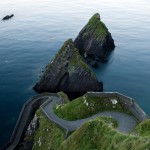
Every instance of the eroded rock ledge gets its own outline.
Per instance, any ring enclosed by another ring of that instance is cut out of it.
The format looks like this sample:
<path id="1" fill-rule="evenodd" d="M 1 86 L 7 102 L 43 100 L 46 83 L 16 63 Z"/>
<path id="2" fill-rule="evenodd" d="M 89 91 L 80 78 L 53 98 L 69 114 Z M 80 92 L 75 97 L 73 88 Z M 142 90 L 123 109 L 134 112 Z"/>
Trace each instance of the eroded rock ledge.
<path id="1" fill-rule="evenodd" d="M 47 91 L 48 92 L 52 92 L 63 91 L 67 93 L 83 93 L 89 91 L 103 91 L 103 86 L 102 82 L 98 82 L 95 75 L 94 74 L 84 60 L 77 49 L 74 46 L 74 42 L 70 39 L 64 43 L 64 44 L 55 57 L 46 67 L 40 79 L 36 84 L 34 87 L 35 90 L 39 92 L 43 92 Z"/>
<path id="2" fill-rule="evenodd" d="M 112 38 L 111 34 L 108 30 L 104 23 L 102 22 L 99 14 L 97 13 L 94 15 L 93 15 L 89 21 L 81 31 L 77 37 L 74 42 L 76 48 L 79 49 L 80 54 L 92 65 L 95 67 L 96 67 L 96 62 L 101 61 L 105 61 L 108 55 L 115 47 L 114 41 Z"/>

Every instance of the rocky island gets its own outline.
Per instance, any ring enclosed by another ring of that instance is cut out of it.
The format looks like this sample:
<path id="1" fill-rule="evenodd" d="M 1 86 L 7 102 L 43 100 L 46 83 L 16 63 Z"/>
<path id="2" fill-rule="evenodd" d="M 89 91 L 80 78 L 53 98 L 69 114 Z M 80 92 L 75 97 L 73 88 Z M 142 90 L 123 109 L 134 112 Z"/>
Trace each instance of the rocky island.
<path id="1" fill-rule="evenodd" d="M 80 54 L 94 67 L 97 67 L 97 63 L 100 61 L 105 61 L 110 52 L 115 48 L 114 40 L 113 39 L 110 32 L 109 32 L 107 27 L 105 25 L 101 20 L 100 16 L 97 12 L 96 14 L 92 16 L 92 17 L 82 30 L 80 32 L 74 42 L 77 49 L 79 49 Z"/>
<path id="2" fill-rule="evenodd" d="M 1 20 L 5 21 L 3 20 L 8 20 L 12 18 L 13 16 L 14 18 L 14 14 L 9 15 L 6 16 Z"/>
<path id="3" fill-rule="evenodd" d="M 42 92 L 54 92 L 63 91 L 67 93 L 84 93 L 88 91 L 103 91 L 103 86 L 102 82 L 98 82 L 95 75 L 94 74 L 84 60 L 80 54 L 78 49 L 75 48 L 73 42 L 70 38 L 69 40 L 67 40 L 59 51 L 54 58 L 46 67 L 40 79 L 36 84 L 34 87 L 35 90 L 41 93 Z"/>
<path id="4" fill-rule="evenodd" d="M 97 67 L 97 63 L 98 61 L 102 61 L 106 59 L 111 50 L 115 48 L 114 41 L 112 38 L 110 33 L 107 28 L 101 20 L 100 16 L 97 12 L 96 14 L 92 16 L 92 17 L 87 24 L 81 31 L 77 37 L 74 42 L 70 39 L 66 41 L 62 47 L 51 62 L 47 65 L 40 79 L 33 88 L 40 93 L 43 92 L 55 92 L 62 91 L 68 93 L 84 93 L 88 91 L 92 91 L 99 92 L 103 91 L 103 83 L 97 81 L 96 77 L 87 64 L 88 61 L 92 66 Z"/>

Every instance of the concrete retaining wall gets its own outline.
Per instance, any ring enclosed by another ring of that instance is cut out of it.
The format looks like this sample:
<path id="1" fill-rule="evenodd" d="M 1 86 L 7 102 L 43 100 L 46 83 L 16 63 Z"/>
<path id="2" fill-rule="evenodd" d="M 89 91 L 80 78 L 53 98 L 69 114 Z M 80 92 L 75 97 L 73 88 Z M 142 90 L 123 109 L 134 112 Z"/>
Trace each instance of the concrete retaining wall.
<path id="1" fill-rule="evenodd" d="M 48 99 L 45 97 L 50 96 L 58 96 L 57 94 L 53 93 L 44 93 L 42 94 L 41 94 L 37 96 L 35 96 L 27 101 L 28 102 L 25 102 L 23 106 L 17 122 L 11 137 L 9 142 L 1 149 L 4 150 L 14 150 L 21 140 L 23 140 L 24 135 L 28 127 L 28 126 L 33 118 L 34 115 L 36 110 L 42 105 L 42 103 L 46 101 Z"/>
<path id="2" fill-rule="evenodd" d="M 119 100 L 123 103 L 124 107 L 132 113 L 136 118 L 139 122 L 143 121 L 149 118 L 146 114 L 139 106 L 135 101 L 135 100 L 129 97 L 124 95 L 117 92 L 88 92 L 87 94 L 90 96 L 96 96 L 100 97 L 109 98 L 115 97 L 119 98 Z"/>
<path id="3" fill-rule="evenodd" d="M 49 100 L 45 102 L 40 106 L 41 109 L 49 120 L 50 120 L 54 123 L 60 128 L 66 131 L 65 137 L 64 138 L 66 139 L 70 133 L 69 129 L 65 127 L 61 124 L 58 122 L 57 122 L 52 118 L 45 112 L 44 107 L 52 101 Z M 62 100 L 59 96 L 60 100 L 60 102 L 61 104 L 61 100 L 63 102 Z"/>

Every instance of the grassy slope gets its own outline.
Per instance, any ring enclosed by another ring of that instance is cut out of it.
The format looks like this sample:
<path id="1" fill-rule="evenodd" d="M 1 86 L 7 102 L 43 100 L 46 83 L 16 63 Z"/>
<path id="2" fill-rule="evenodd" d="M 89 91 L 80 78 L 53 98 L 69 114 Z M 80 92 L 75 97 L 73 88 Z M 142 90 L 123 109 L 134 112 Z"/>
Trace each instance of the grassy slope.
<path id="1" fill-rule="evenodd" d="M 146 136 L 150 137 L 150 119 L 146 120 L 142 122 L 138 125 L 137 126 L 135 130 L 136 131 L 137 131 L 140 136 Z"/>
<path id="2" fill-rule="evenodd" d="M 37 115 L 40 119 L 40 125 L 37 131 L 34 136 L 34 141 L 33 150 L 54 150 L 58 149 L 58 148 L 63 141 L 64 139 L 65 131 L 64 131 L 56 126 L 56 125 L 47 119 L 41 110 L 38 110 L 36 113 Z M 41 144 L 42 143 L 40 147 L 38 142 L 39 140 L 40 137 Z"/>
<path id="3" fill-rule="evenodd" d="M 68 94 L 66 94 L 63 92 L 59 92 L 57 93 L 62 99 L 64 104 L 71 102 L 70 101 L 67 95 Z"/>
<path id="4" fill-rule="evenodd" d="M 34 144 L 32 149 L 35 150 L 51 150 L 62 149 L 61 144 L 63 143 L 64 139 L 64 131 L 63 131 L 60 129 L 54 124 L 48 120 L 47 119 L 44 115 L 41 110 L 38 110 L 36 114 L 37 114 L 38 117 L 40 117 L 40 125 L 37 131 L 34 135 Z M 100 120 L 109 125 L 109 127 L 117 128 L 116 127 L 118 126 L 117 122 L 113 119 L 109 117 L 99 117 L 98 120 Z M 39 138 L 41 139 L 41 146 L 39 146 L 39 142 L 38 144 Z M 66 142 L 68 141 L 67 139 Z M 64 148 L 67 149 L 69 148 Z M 96 130 L 95 132 L 97 132 Z"/>
<path id="5" fill-rule="evenodd" d="M 86 71 L 90 73 L 93 78 L 97 78 L 96 77 L 92 71 L 91 71 L 89 67 L 86 63 L 82 57 L 79 53 L 79 50 L 74 47 L 74 43 L 73 43 L 72 39 L 70 39 L 66 41 L 55 56 L 52 60 L 46 67 L 45 73 L 49 71 L 49 68 L 50 70 L 52 66 L 57 62 L 61 62 L 68 61 L 68 72 L 76 72 L 77 69 L 81 67 L 85 69 Z M 68 52 L 67 53 L 68 47 L 69 45 L 71 52 L 70 51 L 70 55 L 67 59 L 66 55 Z"/>
<path id="6" fill-rule="evenodd" d="M 107 98 L 93 97 L 91 97 L 86 94 L 85 95 L 74 100 L 65 104 L 55 106 L 54 109 L 54 111 L 58 116 L 67 120 L 73 120 L 85 118 L 93 115 L 99 112 L 105 111 L 109 110 L 122 112 L 129 113 L 123 106 L 121 102 L 117 97 Z M 117 100 L 117 104 L 113 105 L 111 100 L 113 99 L 115 99 Z"/>
<path id="7" fill-rule="evenodd" d="M 75 150 L 97 150 L 95 149 L 102 150 L 149 150 L 150 146 L 150 140 L 148 139 L 137 136 L 127 135 L 121 133 L 116 130 L 113 129 L 110 125 L 110 123 L 106 123 L 101 119 L 97 118 L 97 119 L 90 121 L 86 123 L 80 128 L 73 133 L 68 139 L 61 144 L 60 150 L 64 150 L 68 149 Z"/>
<path id="8" fill-rule="evenodd" d="M 96 15 L 93 15 L 91 19 L 89 21 L 85 27 L 85 31 L 88 31 L 83 33 L 85 34 L 83 35 L 84 37 L 91 36 L 91 34 L 92 32 L 92 34 L 96 39 L 101 40 L 99 39 L 104 39 L 107 35 L 108 34 L 108 30 L 104 23 L 97 18 L 97 15 L 99 14 L 94 14 Z M 90 30 L 91 32 L 89 32 Z"/>

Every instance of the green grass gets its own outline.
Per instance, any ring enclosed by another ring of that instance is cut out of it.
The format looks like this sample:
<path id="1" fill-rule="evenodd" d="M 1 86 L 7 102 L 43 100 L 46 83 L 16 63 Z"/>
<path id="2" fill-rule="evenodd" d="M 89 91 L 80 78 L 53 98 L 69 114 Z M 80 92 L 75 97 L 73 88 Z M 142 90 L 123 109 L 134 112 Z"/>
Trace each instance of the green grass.
<path id="1" fill-rule="evenodd" d="M 46 72 L 50 71 L 48 70 L 52 68 L 54 63 L 55 63 L 59 60 L 61 60 L 64 56 L 65 58 L 65 54 L 68 46 L 68 44 L 71 48 L 75 46 L 74 45 L 72 39 L 68 39 L 68 40 L 64 42 L 64 43 L 57 53 L 55 55 L 51 61 L 46 67 L 45 72 Z"/>
<path id="2" fill-rule="evenodd" d="M 101 116 L 96 118 L 96 119 L 100 120 L 109 125 L 109 127 L 116 128 L 118 127 L 118 122 L 114 119 L 110 117 L 105 116 Z"/>
<path id="3" fill-rule="evenodd" d="M 76 72 L 77 69 L 83 68 L 88 72 L 90 73 L 92 77 L 96 79 L 96 77 L 94 73 L 92 72 L 90 68 L 85 61 L 81 55 L 80 56 L 79 50 L 74 47 L 74 46 L 73 44 L 72 52 L 72 56 L 70 58 L 68 65 L 68 71 L 69 73 Z"/>
<path id="4" fill-rule="evenodd" d="M 108 29 L 107 28 L 103 22 L 97 18 L 97 14 L 93 15 L 92 17 L 84 28 L 85 30 L 83 37 L 88 37 L 86 36 L 90 37 L 91 35 L 92 34 L 95 38 L 99 40 L 101 39 L 101 40 L 105 38 L 106 37 L 108 33 Z"/>
<path id="5" fill-rule="evenodd" d="M 62 99 L 64 104 L 69 103 L 67 102 L 71 102 L 70 101 L 68 97 L 67 94 L 66 94 L 63 92 L 59 92 L 57 93 Z"/>
<path id="6" fill-rule="evenodd" d="M 110 127 L 110 121 L 109 123 L 106 121 L 100 118 L 97 118 L 93 120 L 86 123 L 80 128 L 75 131 L 67 140 L 62 143 L 59 149 L 60 150 L 105 150 L 149 150 L 150 146 L 150 141 L 148 138 L 144 138 L 137 136 L 123 134 L 114 129 L 111 125 Z"/>
<path id="7" fill-rule="evenodd" d="M 86 118 L 95 114 L 99 112 L 108 111 L 115 111 L 124 112 L 130 114 L 130 112 L 124 108 L 122 102 L 116 97 L 108 98 L 104 98 L 95 96 L 93 97 L 87 95 L 89 94 L 86 94 L 72 101 L 65 104 L 57 105 L 54 108 L 54 112 L 60 117 L 67 120 L 75 120 L 79 119 Z M 115 99 L 117 100 L 117 104 L 113 105 L 111 99 Z"/>
<path id="8" fill-rule="evenodd" d="M 72 54 L 72 55 L 69 62 L 68 69 L 69 72 L 73 72 L 77 69 L 81 67 L 83 67 L 87 72 L 91 73 L 92 76 L 94 76 L 93 72 L 91 71 L 89 67 L 86 63 L 81 55 L 80 56 L 79 50 L 78 50 L 75 48 L 74 47 Z"/>
<path id="9" fill-rule="evenodd" d="M 150 120 L 147 120 L 139 124 L 136 128 L 136 130 L 140 131 L 140 137 L 139 135 L 125 134 L 122 133 L 116 130 L 116 129 L 118 125 L 117 121 L 109 117 L 98 117 L 92 120 L 87 122 L 80 127 L 80 128 L 76 130 L 65 140 L 64 139 L 65 132 L 61 129 L 56 126 L 55 124 L 48 120 L 40 109 L 36 112 L 36 114 L 40 120 L 40 125 L 38 129 L 34 134 L 33 139 L 34 137 L 34 144 L 32 149 L 35 150 L 150 150 L 150 141 L 149 134 Z M 66 95 L 65 94 L 61 92 L 62 93 L 58 93 L 67 99 L 68 99 Z M 38 145 L 39 137 L 41 140 L 41 146 Z M 68 101 L 68 103 L 66 104 L 72 103 Z"/>
<path id="10" fill-rule="evenodd" d="M 47 119 L 41 110 L 38 110 L 36 113 L 40 120 L 38 121 L 40 121 L 40 125 L 38 129 L 34 135 L 34 144 L 32 149 L 35 150 L 56 150 L 64 140 L 65 131 L 59 128 L 52 122 Z M 40 147 L 38 142 L 39 140 L 39 139 L 40 137 L 41 145 Z"/>
<path id="11" fill-rule="evenodd" d="M 80 68 L 84 68 L 86 71 L 90 73 L 92 77 L 96 79 L 96 77 L 92 71 L 91 71 L 89 66 L 86 63 L 80 54 L 78 49 L 75 48 L 72 39 L 70 39 L 66 41 L 55 56 L 49 64 L 47 65 L 44 73 L 47 74 L 45 73 L 50 72 L 48 71 L 54 67 L 52 66 L 57 66 L 55 65 L 59 63 L 62 64 L 65 62 L 68 62 L 67 68 L 69 73 L 70 74 L 74 72 L 76 72 L 76 70 Z M 70 49 L 70 52 L 66 52 L 69 50 L 67 49 Z M 69 54 L 70 56 L 67 55 Z M 69 48 L 68 47 L 69 45 Z"/>
<path id="12" fill-rule="evenodd" d="M 69 40 L 65 41 L 61 48 L 60 48 L 58 52 L 55 56 L 53 60 L 58 58 L 59 56 L 60 58 L 60 54 L 64 53 L 65 55 L 66 51 L 66 49 L 67 49 L 69 44 L 70 48 L 74 48 L 74 44 L 72 40 L 73 39 L 67 39 Z"/>
<path id="13" fill-rule="evenodd" d="M 138 135 L 142 136 L 146 136 L 150 137 L 150 119 L 146 120 L 142 122 L 138 125 L 137 126 L 135 130 L 138 134 Z"/>

